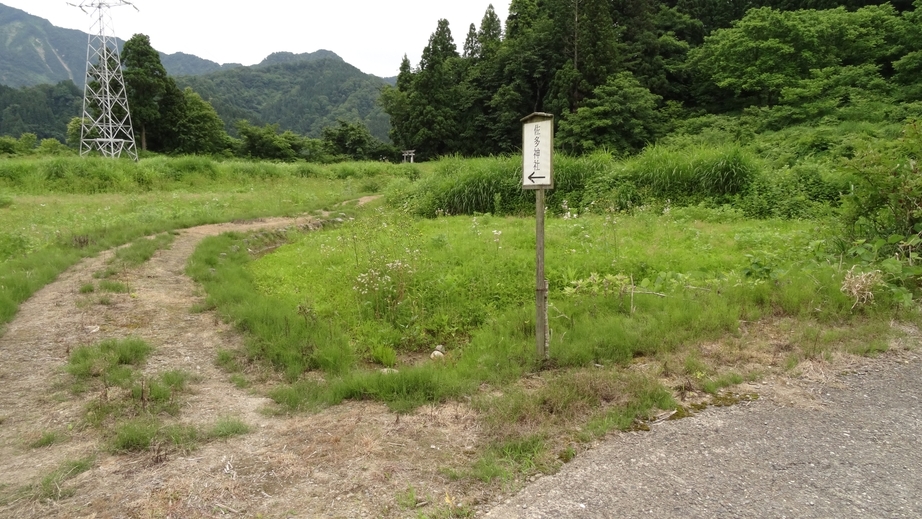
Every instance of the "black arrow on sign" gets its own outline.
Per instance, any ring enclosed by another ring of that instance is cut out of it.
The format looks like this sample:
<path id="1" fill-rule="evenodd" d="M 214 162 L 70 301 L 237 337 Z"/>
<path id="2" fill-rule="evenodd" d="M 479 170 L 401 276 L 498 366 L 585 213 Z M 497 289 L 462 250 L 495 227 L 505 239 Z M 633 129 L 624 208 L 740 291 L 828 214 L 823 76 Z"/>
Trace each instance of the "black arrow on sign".
<path id="1" fill-rule="evenodd" d="M 536 178 L 537 179 L 544 179 L 547 177 L 543 176 L 536 176 L 535 173 L 537 172 L 532 172 L 527 178 L 531 183 L 535 183 Z"/>

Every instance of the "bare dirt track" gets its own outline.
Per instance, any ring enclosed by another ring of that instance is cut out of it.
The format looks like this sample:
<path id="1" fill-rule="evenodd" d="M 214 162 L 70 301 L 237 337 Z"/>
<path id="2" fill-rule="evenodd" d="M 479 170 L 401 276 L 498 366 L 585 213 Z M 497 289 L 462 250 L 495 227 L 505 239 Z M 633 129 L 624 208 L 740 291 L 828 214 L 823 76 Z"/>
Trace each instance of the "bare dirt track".
<path id="1" fill-rule="evenodd" d="M 28 300 L 0 339 L 0 500 L 0 517 L 370 517 L 415 515 L 414 503 L 398 505 L 396 496 L 413 494 L 423 507 L 433 506 L 462 492 L 470 494 L 438 474 L 438 468 L 470 462 L 477 436 L 476 417 L 461 404 L 427 408 L 399 419 L 380 404 L 348 403 L 316 415 L 272 416 L 263 411 L 272 403 L 252 390 L 238 389 L 215 364 L 216 350 L 239 347 L 242 337 L 210 312 L 190 313 L 191 306 L 204 300 L 199 288 L 183 273 L 188 258 L 202 238 L 220 233 L 308 225 L 311 219 L 273 219 L 241 223 L 212 225 L 182 230 L 169 249 L 160 251 L 147 263 L 117 276 L 130 287 L 130 294 L 112 294 L 110 304 L 99 304 L 79 290 L 114 252 L 110 251 L 77 264 Z M 237 417 L 250 426 L 253 432 L 227 440 L 206 443 L 191 452 L 169 451 L 138 454 L 110 454 L 98 430 L 84 425 L 85 405 L 101 395 L 72 395 L 62 369 L 71 350 L 106 338 L 141 337 L 156 348 L 144 369 L 150 375 L 177 368 L 198 376 L 183 401 L 178 421 L 206 428 L 222 416 Z M 38 483 L 68 460 L 77 460 L 94 456 L 93 468 L 61 484 L 70 496 L 55 501 L 36 498 Z M 49 431 L 64 439 L 48 447 L 32 448 L 28 445 Z"/>

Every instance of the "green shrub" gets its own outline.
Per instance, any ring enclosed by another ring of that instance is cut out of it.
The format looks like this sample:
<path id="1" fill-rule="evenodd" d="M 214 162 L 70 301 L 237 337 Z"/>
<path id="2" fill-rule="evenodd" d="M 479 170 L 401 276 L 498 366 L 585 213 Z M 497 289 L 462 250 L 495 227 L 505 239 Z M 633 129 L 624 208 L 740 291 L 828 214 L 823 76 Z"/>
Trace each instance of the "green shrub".
<path id="1" fill-rule="evenodd" d="M 325 176 L 325 169 L 316 164 L 305 162 L 299 162 L 294 165 L 293 175 L 300 178 L 315 178 Z"/>
<path id="2" fill-rule="evenodd" d="M 31 160 L 15 159 L 0 160 L 0 180 L 11 186 L 17 186 L 27 182 L 29 178 L 33 176 L 35 172 L 35 162 Z M 0 137 L 0 146 L 2 143 L 2 137 Z"/>
<path id="3" fill-rule="evenodd" d="M 18 154 L 19 150 L 19 143 L 17 139 L 7 136 L 0 136 L 0 155 L 6 155 L 10 156 Z"/>
<path id="4" fill-rule="evenodd" d="M 922 122 L 915 121 L 906 125 L 900 138 L 894 141 L 882 141 L 873 147 L 867 148 L 846 164 L 856 172 L 854 189 L 846 196 L 843 218 L 851 239 L 865 238 L 871 240 L 881 238 L 885 240 L 894 235 L 906 237 L 922 230 L 922 177 L 919 164 L 922 159 Z"/>
<path id="5" fill-rule="evenodd" d="M 199 156 L 181 156 L 168 161 L 172 169 L 176 171 L 177 180 L 192 175 L 200 175 L 210 180 L 216 180 L 219 174 L 218 169 L 211 158 Z"/>
<path id="6" fill-rule="evenodd" d="M 42 139 L 38 147 L 39 154 L 48 156 L 61 155 L 73 155 L 74 151 L 69 148 L 58 140 L 53 138 L 48 138 L 46 139 Z"/>

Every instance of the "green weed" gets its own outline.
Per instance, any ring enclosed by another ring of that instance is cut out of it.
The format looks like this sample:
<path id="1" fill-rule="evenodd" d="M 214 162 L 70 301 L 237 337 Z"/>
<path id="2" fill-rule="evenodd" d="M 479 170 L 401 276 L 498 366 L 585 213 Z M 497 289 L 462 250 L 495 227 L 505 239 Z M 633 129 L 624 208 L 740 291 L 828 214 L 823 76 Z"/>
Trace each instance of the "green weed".
<path id="1" fill-rule="evenodd" d="M 191 374 L 180 370 L 171 370 L 161 374 L 160 379 L 162 383 L 173 391 L 181 391 L 185 390 L 188 382 L 194 378 Z"/>
<path id="2" fill-rule="evenodd" d="M 372 357 L 373 361 L 385 367 L 391 368 L 395 366 L 397 361 L 397 356 L 396 352 L 391 346 L 379 345 L 373 348 L 372 353 Z"/>
<path id="3" fill-rule="evenodd" d="M 141 339 L 131 338 L 127 339 L 109 339 L 92 346 L 86 346 L 75 349 L 71 354 L 65 370 L 79 381 L 89 379 L 100 379 L 107 383 L 115 382 L 115 385 L 122 385 L 127 381 L 122 368 L 128 366 L 138 366 L 144 362 L 153 349 L 150 345 Z"/>
<path id="4" fill-rule="evenodd" d="M 474 465 L 472 475 L 475 478 L 487 483 L 497 479 L 504 481 L 518 475 L 526 475 L 538 472 L 549 472 L 554 469 L 547 459 L 547 451 L 543 437 L 539 436 L 532 436 L 519 439 L 509 440 L 496 444 L 488 448 L 486 452 Z"/>
<path id="5" fill-rule="evenodd" d="M 115 267 L 110 265 L 100 271 L 94 272 L 93 277 L 97 279 L 107 279 L 119 273 L 119 270 Z"/>
<path id="6" fill-rule="evenodd" d="M 29 447 L 35 449 L 50 446 L 61 441 L 63 439 L 59 433 L 52 431 L 46 431 L 37 439 L 33 441 L 28 444 Z"/>
<path id="7" fill-rule="evenodd" d="M 42 478 L 38 484 L 33 486 L 30 493 L 32 498 L 38 501 L 50 500 L 54 501 L 64 499 L 75 495 L 75 490 L 64 486 L 65 482 L 91 469 L 95 461 L 92 457 L 76 460 L 69 460 L 64 462 L 56 469 L 49 474 Z"/>
<path id="8" fill-rule="evenodd" d="M 103 292 L 116 293 L 129 293 L 129 288 L 127 284 L 122 282 L 119 282 L 107 279 L 103 279 L 99 281 L 99 290 Z"/>
<path id="9" fill-rule="evenodd" d="M 232 383 L 239 389 L 245 389 L 251 386 L 250 382 L 247 378 L 242 375 L 238 374 L 233 374 L 230 378 L 231 383 Z"/>
<path id="10" fill-rule="evenodd" d="M 397 493 L 396 498 L 397 504 L 402 507 L 409 510 L 415 509 L 418 501 L 416 491 L 412 485 L 408 485 L 406 490 Z"/>
<path id="11" fill-rule="evenodd" d="M 238 418 L 231 417 L 222 417 L 209 431 L 208 436 L 214 438 L 225 439 L 234 436 L 243 435 L 250 432 L 251 428 Z"/>
<path id="12" fill-rule="evenodd" d="M 216 364 L 227 372 L 232 373 L 240 372 L 241 368 L 238 362 L 237 355 L 231 351 L 222 349 L 217 352 Z"/>
<path id="13" fill-rule="evenodd" d="M 195 450 L 202 439 L 202 434 L 194 425 L 174 424 L 162 428 L 158 432 L 158 436 L 173 446 L 181 452 L 187 453 Z"/>
<path id="14" fill-rule="evenodd" d="M 160 429 L 160 425 L 156 422 L 149 419 L 134 419 L 120 424 L 115 427 L 114 434 L 111 444 L 111 450 L 116 453 L 135 452 L 146 451 L 150 448 Z"/>
<path id="15" fill-rule="evenodd" d="M 195 450 L 204 435 L 194 426 L 181 424 L 163 425 L 153 418 L 137 418 L 120 423 L 114 429 L 113 436 L 110 442 L 110 450 L 115 453 L 140 452 L 146 451 L 161 445 L 167 445 L 185 452 Z"/>
<path id="16" fill-rule="evenodd" d="M 151 238 L 141 238 L 132 242 L 129 246 L 120 248 L 116 250 L 113 261 L 123 267 L 131 267 L 141 265 L 147 261 L 159 250 L 167 248 L 173 241 L 175 237 L 172 233 L 164 233 Z"/>

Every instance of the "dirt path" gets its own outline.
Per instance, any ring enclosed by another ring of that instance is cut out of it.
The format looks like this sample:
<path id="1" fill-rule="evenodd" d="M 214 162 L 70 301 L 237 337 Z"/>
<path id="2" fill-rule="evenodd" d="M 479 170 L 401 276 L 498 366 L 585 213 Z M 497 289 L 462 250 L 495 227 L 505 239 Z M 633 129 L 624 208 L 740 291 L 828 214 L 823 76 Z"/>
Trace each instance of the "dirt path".
<path id="1" fill-rule="evenodd" d="M 188 258 L 203 238 L 224 232 L 309 225 L 310 219 L 272 219 L 239 224 L 210 225 L 183 230 L 168 250 L 159 251 L 150 261 L 117 277 L 130 286 L 130 294 L 111 294 L 111 305 L 96 304 L 99 294 L 81 295 L 80 289 L 114 252 L 110 251 L 77 264 L 28 300 L 0 340 L 0 494 L 8 496 L 0 510 L 0 517 L 212 517 L 216 516 L 329 517 L 401 516 L 409 508 L 396 503 L 411 488 L 420 501 L 434 501 L 463 491 L 438 473 L 438 468 L 465 463 L 478 437 L 474 415 L 459 404 L 425 409 L 399 419 L 379 404 L 349 403 L 313 416 L 278 417 L 263 412 L 271 403 L 256 392 L 238 389 L 215 364 L 216 350 L 237 348 L 243 339 L 211 312 L 190 313 L 191 306 L 203 300 L 200 290 L 183 272 Z M 62 369 L 71 350 L 106 338 L 142 337 L 156 348 L 144 369 L 151 375 L 176 368 L 197 375 L 180 413 L 179 421 L 206 427 L 225 415 L 239 418 L 253 429 L 250 434 L 204 445 L 190 453 L 109 455 L 97 430 L 82 425 L 85 405 L 100 395 L 72 395 L 67 389 Z M 52 503 L 37 501 L 27 490 L 68 460 L 81 459 L 95 455 L 94 467 L 65 484 L 74 496 Z M 65 439 L 49 447 L 33 448 L 27 446 L 48 431 Z"/>

